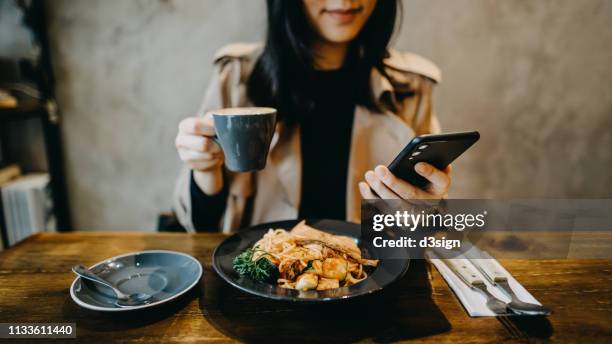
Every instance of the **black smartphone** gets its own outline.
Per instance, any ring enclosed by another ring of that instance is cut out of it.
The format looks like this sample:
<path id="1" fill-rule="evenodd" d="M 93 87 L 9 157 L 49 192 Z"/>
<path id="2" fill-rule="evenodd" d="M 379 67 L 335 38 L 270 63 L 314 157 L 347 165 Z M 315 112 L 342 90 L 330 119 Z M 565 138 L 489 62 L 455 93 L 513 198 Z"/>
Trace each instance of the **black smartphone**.
<path id="1" fill-rule="evenodd" d="M 414 138 L 398 155 L 388 166 L 389 170 L 395 175 L 411 184 L 424 189 L 430 183 L 427 179 L 418 174 L 415 170 L 415 165 L 420 162 L 425 162 L 430 164 L 441 170 L 443 170 L 478 140 L 481 135 L 476 131 L 471 132 L 463 132 L 440 134 L 422 135 Z"/>

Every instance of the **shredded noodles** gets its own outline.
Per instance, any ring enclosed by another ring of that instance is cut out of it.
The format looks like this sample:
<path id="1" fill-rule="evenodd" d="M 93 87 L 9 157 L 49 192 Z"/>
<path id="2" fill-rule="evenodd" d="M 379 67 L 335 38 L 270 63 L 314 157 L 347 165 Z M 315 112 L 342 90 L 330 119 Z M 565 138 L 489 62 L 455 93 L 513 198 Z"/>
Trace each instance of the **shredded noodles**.
<path id="1" fill-rule="evenodd" d="M 348 237 L 329 234 L 308 226 L 303 221 L 290 231 L 282 229 L 271 229 L 258 241 L 254 245 L 255 253 L 252 260 L 256 260 L 264 256 L 277 266 L 279 271 L 278 285 L 285 288 L 308 290 L 312 289 L 323 290 L 353 285 L 366 279 L 368 275 L 363 266 L 377 266 L 378 260 L 361 259 L 361 253 L 354 240 Z"/>

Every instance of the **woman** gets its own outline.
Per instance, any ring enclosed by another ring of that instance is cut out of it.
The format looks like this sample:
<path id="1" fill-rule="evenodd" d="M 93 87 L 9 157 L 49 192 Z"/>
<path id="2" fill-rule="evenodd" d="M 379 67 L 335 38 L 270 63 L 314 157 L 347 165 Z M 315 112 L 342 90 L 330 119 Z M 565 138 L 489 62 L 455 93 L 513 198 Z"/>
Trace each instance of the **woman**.
<path id="1" fill-rule="evenodd" d="M 187 164 L 177 184 L 175 196 L 175 210 L 181 224 L 190 231 L 221 228 L 227 232 L 244 226 L 277 220 L 303 218 L 334 218 L 360 222 L 360 198 L 438 199 L 446 196 L 450 183 L 449 169 L 442 171 L 424 163 L 416 165 L 417 172 L 432 182 L 425 191 L 395 177 L 385 166 L 416 135 L 438 132 L 439 126 L 432 109 L 431 89 L 440 78 L 440 72 L 430 61 L 416 55 L 387 50 L 400 8 L 400 0 L 303 0 L 299 3 L 283 0 L 268 0 L 268 31 L 265 47 L 254 44 L 232 44 L 222 49 L 215 58 L 215 73 L 198 116 L 185 119 L 180 123 L 176 143 L 180 158 Z M 209 111 L 218 108 L 254 105 L 278 108 L 279 119 L 265 170 L 254 173 L 232 173 L 223 169 L 222 150 L 208 137 L 215 133 Z"/>

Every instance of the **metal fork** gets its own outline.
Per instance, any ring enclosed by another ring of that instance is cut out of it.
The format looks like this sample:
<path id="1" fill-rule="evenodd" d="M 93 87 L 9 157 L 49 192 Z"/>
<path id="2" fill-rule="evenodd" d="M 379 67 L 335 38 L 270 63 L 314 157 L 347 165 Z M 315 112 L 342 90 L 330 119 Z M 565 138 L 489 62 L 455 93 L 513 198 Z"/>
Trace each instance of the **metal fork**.
<path id="1" fill-rule="evenodd" d="M 506 303 L 498 299 L 490 293 L 484 281 L 480 279 L 473 268 L 469 264 L 469 262 L 454 258 L 455 259 L 441 259 L 457 277 L 458 276 L 466 285 L 482 294 L 487 298 L 486 305 L 490 310 L 499 315 L 508 315 L 513 313 L 508 308 Z"/>
<path id="2" fill-rule="evenodd" d="M 508 312 L 507 304 L 493 296 L 488 290 L 486 284 L 483 282 L 475 282 L 469 286 L 478 291 L 482 294 L 486 296 L 487 300 L 486 304 L 488 308 L 492 310 L 495 314 L 506 315 L 510 312 Z"/>

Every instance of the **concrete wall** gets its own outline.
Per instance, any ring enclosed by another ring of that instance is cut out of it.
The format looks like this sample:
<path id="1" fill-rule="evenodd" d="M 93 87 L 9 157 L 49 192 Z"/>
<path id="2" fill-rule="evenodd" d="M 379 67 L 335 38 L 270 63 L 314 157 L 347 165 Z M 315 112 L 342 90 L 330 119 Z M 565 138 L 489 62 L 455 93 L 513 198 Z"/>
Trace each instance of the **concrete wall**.
<path id="1" fill-rule="evenodd" d="M 437 90 L 437 109 L 445 131 L 479 129 L 483 138 L 476 148 L 455 164 L 453 197 L 612 197 L 612 29 L 612 2 L 604 0 L 547 0 L 529 1 L 453 0 L 405 0 L 404 26 L 396 41 L 396 47 L 425 55 L 435 61 L 444 71 L 444 80 Z M 228 42 L 261 40 L 264 33 L 264 1 L 240 0 L 129 0 L 48 0 L 53 58 L 58 81 L 57 90 L 62 113 L 70 198 L 75 225 L 79 229 L 115 230 L 130 229 L 153 230 L 157 213 L 169 209 L 173 183 L 180 166 L 173 144 L 178 120 L 196 111 L 211 73 L 211 57 L 217 48 Z"/>
<path id="2" fill-rule="evenodd" d="M 27 58 L 32 56 L 32 35 L 23 25 L 23 14 L 15 2 L 11 0 L 0 0 L 0 57 L 5 58 Z"/>

